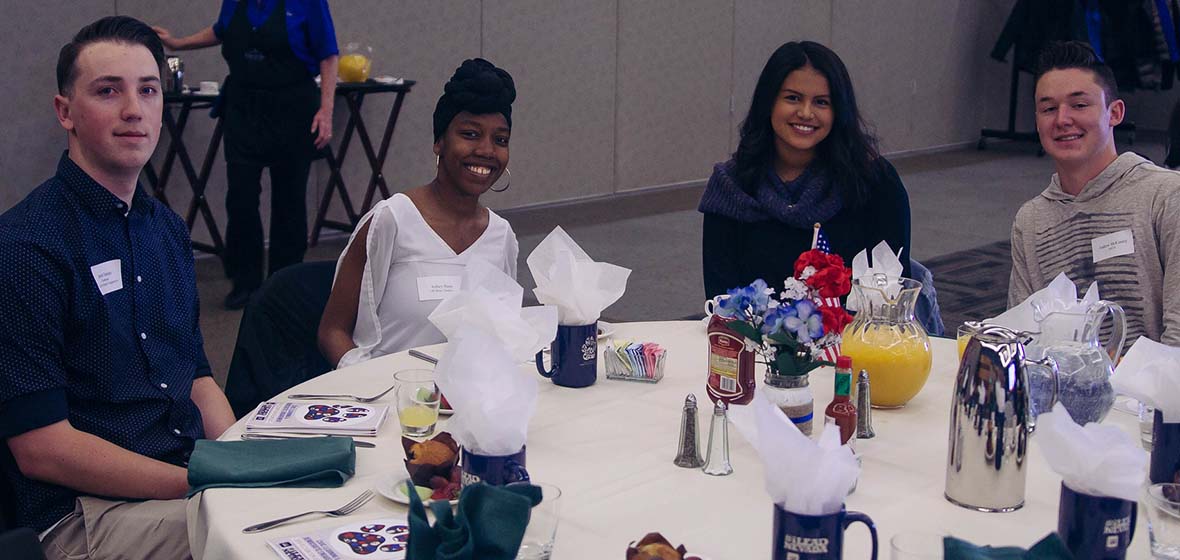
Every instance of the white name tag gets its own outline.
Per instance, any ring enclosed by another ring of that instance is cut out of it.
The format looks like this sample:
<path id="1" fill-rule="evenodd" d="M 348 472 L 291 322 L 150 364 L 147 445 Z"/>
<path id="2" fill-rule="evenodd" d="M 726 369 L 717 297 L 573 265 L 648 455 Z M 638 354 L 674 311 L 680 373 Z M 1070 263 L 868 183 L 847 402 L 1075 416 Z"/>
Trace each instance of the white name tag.
<path id="1" fill-rule="evenodd" d="M 419 300 L 424 301 L 441 300 L 459 291 L 461 282 L 460 276 L 430 276 L 417 278 Z"/>
<path id="2" fill-rule="evenodd" d="M 101 294 L 104 295 L 122 289 L 121 262 L 118 258 L 91 266 L 92 275 Z"/>
<path id="3" fill-rule="evenodd" d="M 1133 254 L 1135 250 L 1132 231 L 1128 229 L 1099 237 L 1092 240 L 1093 259 L 1095 263 L 1111 258 L 1126 255 Z"/>

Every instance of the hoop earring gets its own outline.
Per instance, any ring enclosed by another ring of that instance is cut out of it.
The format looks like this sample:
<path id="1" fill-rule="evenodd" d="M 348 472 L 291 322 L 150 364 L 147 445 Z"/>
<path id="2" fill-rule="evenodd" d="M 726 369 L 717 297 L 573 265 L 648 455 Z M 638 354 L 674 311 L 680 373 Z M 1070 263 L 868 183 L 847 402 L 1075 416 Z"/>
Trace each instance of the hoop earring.
<path id="1" fill-rule="evenodd" d="M 506 167 L 504 171 L 508 176 L 508 181 L 505 186 L 501 189 L 489 188 L 494 192 L 501 193 L 506 191 L 510 188 L 511 182 L 511 173 L 510 169 Z"/>
<path id="2" fill-rule="evenodd" d="M 436 169 L 439 165 L 440 161 L 440 156 L 438 155 L 436 155 Z"/>

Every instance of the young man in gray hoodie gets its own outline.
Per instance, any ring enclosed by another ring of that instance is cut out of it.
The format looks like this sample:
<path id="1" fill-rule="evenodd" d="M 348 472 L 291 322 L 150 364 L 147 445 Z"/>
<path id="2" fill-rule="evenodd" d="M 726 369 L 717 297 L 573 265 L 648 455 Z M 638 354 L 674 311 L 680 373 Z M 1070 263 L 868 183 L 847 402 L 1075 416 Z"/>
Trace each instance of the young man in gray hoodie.
<path id="1" fill-rule="evenodd" d="M 1012 231 L 1013 266 L 1009 291 L 1009 306 L 1015 306 L 1063 272 L 1082 289 L 1097 280 L 1101 298 L 1118 303 L 1126 310 L 1128 343 L 1142 336 L 1167 344 L 1180 346 L 1180 174 L 1157 166 L 1133 153 L 1117 154 L 1113 131 L 1126 114 L 1124 102 L 1118 99 L 1114 75 L 1083 42 L 1050 44 L 1042 53 L 1035 89 L 1037 130 L 1042 146 L 1055 162 L 1056 171 L 1047 189 L 1019 209 Z"/>

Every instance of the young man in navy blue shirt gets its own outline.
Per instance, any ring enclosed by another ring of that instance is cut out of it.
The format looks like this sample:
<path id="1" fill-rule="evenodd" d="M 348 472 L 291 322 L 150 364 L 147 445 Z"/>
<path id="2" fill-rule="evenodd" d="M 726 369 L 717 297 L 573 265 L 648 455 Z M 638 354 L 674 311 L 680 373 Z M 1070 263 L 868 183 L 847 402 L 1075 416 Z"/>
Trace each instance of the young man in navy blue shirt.
<path id="1" fill-rule="evenodd" d="M 57 71 L 59 94 L 53 99 L 58 120 L 67 133 L 68 146 L 53 177 L 0 217 L 0 313 L 7 325 L 0 333 L 0 435 L 7 443 L 0 456 L 4 477 L 16 496 L 15 522 L 42 533 L 42 545 L 49 558 L 187 558 L 189 554 L 183 497 L 188 489 L 186 465 L 196 439 L 216 437 L 235 421 L 229 405 L 210 374 L 199 326 L 193 259 L 187 229 L 177 215 L 145 193 L 136 180 L 157 145 L 164 101 L 160 86 L 163 47 L 155 33 L 143 23 L 127 17 L 107 17 L 84 28 L 61 50 Z"/>

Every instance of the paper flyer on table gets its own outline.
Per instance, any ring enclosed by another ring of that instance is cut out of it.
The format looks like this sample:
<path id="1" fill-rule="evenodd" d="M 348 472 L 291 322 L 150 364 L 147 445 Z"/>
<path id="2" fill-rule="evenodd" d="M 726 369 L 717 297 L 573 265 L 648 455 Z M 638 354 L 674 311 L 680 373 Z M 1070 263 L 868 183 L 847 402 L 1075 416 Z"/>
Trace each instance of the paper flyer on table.
<path id="1" fill-rule="evenodd" d="M 268 401 L 260 404 L 251 414 L 246 426 L 246 431 L 251 433 L 278 432 L 344 435 L 376 435 L 388 412 L 388 406 L 357 403 L 337 403 L 329 401 Z"/>
<path id="2" fill-rule="evenodd" d="M 376 560 L 400 560 L 405 558 L 409 532 L 408 523 L 405 518 L 384 518 L 363 522 L 355 522 L 327 531 L 322 531 L 309 535 L 299 535 L 266 541 L 268 545 L 280 558 L 287 560 L 330 560 L 363 559 Z"/>

